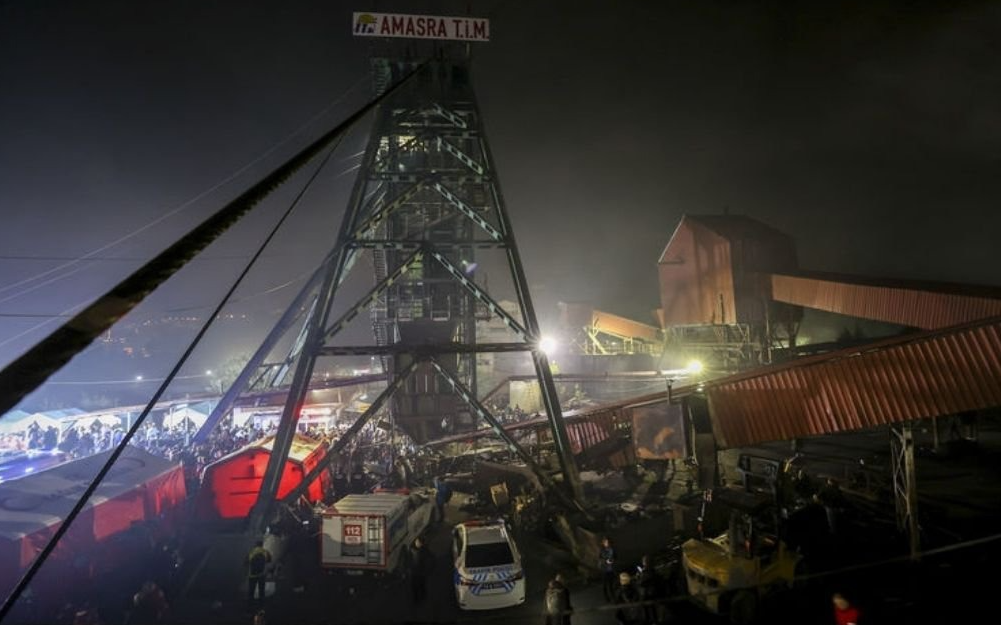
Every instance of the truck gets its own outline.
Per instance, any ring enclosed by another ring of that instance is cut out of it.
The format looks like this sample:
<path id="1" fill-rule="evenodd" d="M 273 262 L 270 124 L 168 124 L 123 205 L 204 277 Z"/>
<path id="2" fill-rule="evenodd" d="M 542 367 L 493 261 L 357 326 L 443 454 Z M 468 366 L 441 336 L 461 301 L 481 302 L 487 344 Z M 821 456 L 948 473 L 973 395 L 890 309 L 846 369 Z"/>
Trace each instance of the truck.
<path id="1" fill-rule="evenodd" d="M 391 574 L 399 572 L 405 549 L 412 541 L 423 533 L 433 518 L 433 497 L 425 492 L 394 491 L 347 495 L 321 513 L 321 565 L 326 569 L 343 571 L 349 574 L 363 574 L 367 572 L 379 574 Z"/>

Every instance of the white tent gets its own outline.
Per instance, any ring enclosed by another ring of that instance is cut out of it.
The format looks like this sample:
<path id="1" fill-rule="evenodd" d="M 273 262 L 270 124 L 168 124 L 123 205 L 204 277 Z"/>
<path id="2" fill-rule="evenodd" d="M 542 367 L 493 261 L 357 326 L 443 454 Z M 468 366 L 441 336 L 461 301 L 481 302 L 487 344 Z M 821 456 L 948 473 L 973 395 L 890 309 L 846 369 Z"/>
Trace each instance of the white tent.
<path id="1" fill-rule="evenodd" d="M 31 416 L 31 413 L 20 410 L 13 410 L 0 416 L 0 433 L 12 433 L 20 430 L 19 429 L 21 421 Z"/>
<path id="2" fill-rule="evenodd" d="M 50 427 L 55 427 L 59 431 L 63 424 L 62 420 L 44 413 L 23 413 L 6 416 L 0 420 L 0 432 L 7 433 L 19 433 L 27 431 L 33 423 L 37 423 L 40 428 L 44 431 Z"/>
<path id="3" fill-rule="evenodd" d="M 216 402 L 210 401 L 206 401 L 190 405 L 184 404 L 178 405 L 164 415 L 163 424 L 167 428 L 172 428 L 185 427 L 185 422 L 188 421 L 188 427 L 195 429 L 201 428 L 206 422 L 214 407 Z"/>
<path id="4" fill-rule="evenodd" d="M 109 413 L 102 414 L 90 414 L 80 417 L 76 417 L 65 422 L 66 425 L 79 429 L 89 429 L 96 422 L 109 427 L 123 426 L 123 419 L 117 415 Z"/>

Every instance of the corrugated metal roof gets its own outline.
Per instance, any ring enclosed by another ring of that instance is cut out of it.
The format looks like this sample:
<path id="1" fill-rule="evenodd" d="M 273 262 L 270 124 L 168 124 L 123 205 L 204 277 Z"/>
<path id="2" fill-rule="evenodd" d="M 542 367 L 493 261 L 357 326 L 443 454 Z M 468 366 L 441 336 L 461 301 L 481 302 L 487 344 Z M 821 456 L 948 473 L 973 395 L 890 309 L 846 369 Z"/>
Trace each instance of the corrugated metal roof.
<path id="1" fill-rule="evenodd" d="M 762 222 L 745 215 L 705 215 L 685 214 L 682 219 L 690 219 L 714 231 L 721 236 L 731 241 L 745 239 L 770 240 L 780 239 L 791 245 L 793 240 L 791 236 Z"/>
<path id="2" fill-rule="evenodd" d="M 764 323 L 764 301 L 771 299 L 769 272 L 797 272 L 798 264 L 794 242 L 790 237 L 760 222 L 744 216 L 730 215 L 701 216 L 685 215 L 661 255 L 658 264 L 661 306 L 660 319 L 665 326 L 712 323 Z"/>
<path id="3" fill-rule="evenodd" d="M 650 342 L 660 342 L 660 328 L 600 310 L 592 310 L 591 325 L 602 332 L 613 335 L 626 338 L 637 338 Z"/>
<path id="4" fill-rule="evenodd" d="M 705 389 L 714 431 L 720 447 L 739 447 L 770 441 L 853 430 L 1001 405 L 1001 316 L 961 326 L 902 337 L 796 361 L 706 383 Z"/>
<path id="5" fill-rule="evenodd" d="M 980 286 L 916 281 L 869 279 L 855 276 L 812 273 L 800 273 L 795 275 L 773 274 L 771 278 L 773 299 L 781 302 L 858 317 L 925 329 L 941 328 L 1001 315 L 1001 289 Z"/>

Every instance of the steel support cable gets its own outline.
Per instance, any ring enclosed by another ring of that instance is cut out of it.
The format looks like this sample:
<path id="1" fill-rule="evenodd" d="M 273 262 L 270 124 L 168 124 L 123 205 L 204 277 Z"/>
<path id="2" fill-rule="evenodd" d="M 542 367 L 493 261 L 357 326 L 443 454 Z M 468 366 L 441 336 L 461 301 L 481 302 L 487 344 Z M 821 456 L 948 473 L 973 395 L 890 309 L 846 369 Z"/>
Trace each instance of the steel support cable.
<path id="1" fill-rule="evenodd" d="M 130 239 L 179 213 L 234 180 L 300 134 L 307 128 L 329 112 L 364 81 L 364 77 L 358 80 L 346 91 L 320 111 L 258 156 L 235 171 L 225 178 L 174 208 L 165 214 L 134 230 L 79 257 L 60 259 L 69 261 L 11 284 L 0 287 L 0 293 L 31 282 L 86 260 L 97 260 L 97 255 Z M 48 280 L 45 284 L 63 279 L 83 269 L 79 268 Z M 4 302 L 19 297 L 35 289 L 27 289 L 0 301 Z"/>
<path id="2" fill-rule="evenodd" d="M 148 402 L 145 407 L 88 486 L 50 539 L 0 607 L 0 623 L 4 619 L 78 516 L 145 421 L 147 417 L 181 369 L 240 285 L 291 214 L 336 150 L 344 133 L 340 133 L 331 148 L 277 222 L 208 318 L 179 359 Z"/>
<path id="3" fill-rule="evenodd" d="M 7 412 L 138 304 L 151 292 L 175 273 L 240 219 L 260 201 L 320 152 L 336 138 L 427 66 L 425 61 L 404 78 L 316 140 L 240 195 L 88 306 L 2 370 L 0 374 L 0 415 Z"/>

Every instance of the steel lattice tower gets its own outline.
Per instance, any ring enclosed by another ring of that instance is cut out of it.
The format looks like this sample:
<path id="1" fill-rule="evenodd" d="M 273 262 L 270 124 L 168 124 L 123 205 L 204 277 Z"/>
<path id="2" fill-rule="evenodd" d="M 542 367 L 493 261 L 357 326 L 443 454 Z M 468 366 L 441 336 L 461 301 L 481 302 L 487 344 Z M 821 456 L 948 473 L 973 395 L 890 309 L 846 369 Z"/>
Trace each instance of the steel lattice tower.
<path id="1" fill-rule="evenodd" d="M 306 478 L 310 482 L 378 410 L 388 407 L 391 420 L 419 443 L 443 434 L 443 425 L 453 431 L 456 423 L 487 424 L 549 485 L 553 482 L 478 400 L 476 354 L 521 352 L 531 356 L 569 495 L 580 502 L 579 481 L 549 364 L 539 345 L 539 327 L 470 80 L 468 61 L 437 58 L 418 67 L 415 63 L 377 59 L 372 62 L 378 91 L 413 74 L 377 108 L 356 182 L 333 251 L 292 307 L 309 311 L 292 350 L 272 378 L 278 379 L 292 372 L 291 386 L 258 502 L 258 523 L 274 497 L 316 361 L 322 358 L 370 356 L 381 361 L 390 384 L 330 450 L 325 461 Z M 507 311 L 477 282 L 478 254 L 500 255 L 519 310 Z M 288 330 L 295 316 L 290 308 L 221 404 L 211 422 L 215 423 L 255 374 L 278 334 Z M 477 320 L 500 318 L 511 332 L 511 341 L 487 342 L 477 341 Z M 356 261 L 369 258 L 376 284 L 360 298 L 343 288 L 350 272 L 358 272 L 369 263 Z M 342 331 L 367 313 L 373 338 L 363 344 L 344 342 Z"/>

